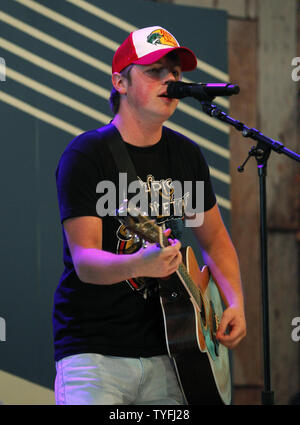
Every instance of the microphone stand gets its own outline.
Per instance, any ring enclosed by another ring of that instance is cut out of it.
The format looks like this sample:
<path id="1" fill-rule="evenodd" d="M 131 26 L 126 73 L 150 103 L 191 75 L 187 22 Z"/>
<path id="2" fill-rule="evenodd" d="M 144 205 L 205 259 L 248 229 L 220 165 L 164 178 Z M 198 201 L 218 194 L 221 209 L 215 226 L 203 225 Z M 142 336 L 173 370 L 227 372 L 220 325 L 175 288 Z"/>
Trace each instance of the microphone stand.
<path id="1" fill-rule="evenodd" d="M 241 132 L 244 137 L 249 137 L 257 141 L 257 145 L 252 147 L 249 152 L 247 158 L 242 165 L 238 167 L 238 172 L 243 172 L 246 163 L 253 155 L 257 162 L 258 170 L 260 193 L 260 235 L 261 257 L 262 302 L 263 326 L 264 389 L 262 392 L 262 405 L 274 405 L 274 393 L 271 389 L 270 356 L 269 321 L 268 288 L 268 272 L 267 249 L 267 230 L 266 219 L 267 215 L 266 206 L 266 186 L 267 164 L 268 159 L 272 150 L 279 154 L 284 154 L 300 163 L 300 155 L 284 147 L 283 144 L 264 135 L 256 129 L 247 127 L 241 122 L 232 118 L 210 102 L 214 99 L 204 94 L 197 97 L 201 104 L 203 111 L 209 115 L 218 119 L 231 125 Z"/>

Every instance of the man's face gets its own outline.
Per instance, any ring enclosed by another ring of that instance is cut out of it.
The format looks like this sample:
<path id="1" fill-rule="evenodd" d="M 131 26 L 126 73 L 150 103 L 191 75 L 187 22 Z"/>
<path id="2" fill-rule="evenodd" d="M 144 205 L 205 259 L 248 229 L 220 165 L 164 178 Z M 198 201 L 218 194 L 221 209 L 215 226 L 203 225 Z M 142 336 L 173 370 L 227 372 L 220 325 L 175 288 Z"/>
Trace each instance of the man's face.
<path id="1" fill-rule="evenodd" d="M 172 115 L 175 110 L 178 103 L 178 99 L 171 99 L 163 96 L 167 90 L 167 83 L 173 81 L 179 81 L 181 78 L 181 69 L 179 60 L 171 59 L 168 55 L 153 64 L 144 66 L 142 65 L 134 65 L 131 70 L 130 75 L 131 82 L 127 88 L 127 102 L 128 106 L 132 111 L 136 115 L 137 119 L 144 119 L 158 121 L 165 121 Z"/>

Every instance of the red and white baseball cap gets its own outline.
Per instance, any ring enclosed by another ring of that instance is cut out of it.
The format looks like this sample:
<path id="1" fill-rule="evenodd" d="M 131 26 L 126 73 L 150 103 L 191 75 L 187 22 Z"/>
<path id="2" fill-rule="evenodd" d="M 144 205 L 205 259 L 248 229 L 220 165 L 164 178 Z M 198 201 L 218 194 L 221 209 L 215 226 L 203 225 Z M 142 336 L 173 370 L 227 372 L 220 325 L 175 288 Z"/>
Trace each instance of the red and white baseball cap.
<path id="1" fill-rule="evenodd" d="M 173 35 L 163 28 L 159 26 L 154 26 L 137 30 L 131 33 L 119 47 L 116 52 L 113 58 L 112 68 L 112 72 L 121 72 L 126 67 L 131 64 L 149 65 L 157 61 L 167 54 L 172 51 L 176 51 L 180 58 L 182 71 L 190 71 L 196 68 L 197 64 L 197 60 L 195 55 L 191 50 L 186 47 L 181 47 Z"/>

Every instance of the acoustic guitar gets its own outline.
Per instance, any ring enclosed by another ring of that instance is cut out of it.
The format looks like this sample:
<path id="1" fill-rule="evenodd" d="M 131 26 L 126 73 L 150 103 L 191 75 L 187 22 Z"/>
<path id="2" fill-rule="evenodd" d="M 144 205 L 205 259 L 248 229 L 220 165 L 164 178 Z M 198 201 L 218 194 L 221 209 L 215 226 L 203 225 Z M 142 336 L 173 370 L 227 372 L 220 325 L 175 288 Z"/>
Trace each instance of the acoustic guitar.
<path id="1" fill-rule="evenodd" d="M 217 286 L 211 277 L 209 269 L 206 265 L 200 269 L 192 248 L 189 246 L 181 249 L 183 260 L 174 274 L 167 278 L 159 279 L 159 292 L 165 327 L 166 342 L 169 355 L 173 362 L 179 383 L 187 404 L 231 404 L 231 381 L 228 349 L 217 340 L 216 335 L 223 311 L 222 300 Z M 123 204 L 117 212 L 117 219 L 133 233 L 144 240 L 158 244 L 161 248 L 169 245 L 168 239 L 163 233 L 162 227 L 157 225 L 155 221 L 142 214 L 135 208 L 130 210 Z"/>

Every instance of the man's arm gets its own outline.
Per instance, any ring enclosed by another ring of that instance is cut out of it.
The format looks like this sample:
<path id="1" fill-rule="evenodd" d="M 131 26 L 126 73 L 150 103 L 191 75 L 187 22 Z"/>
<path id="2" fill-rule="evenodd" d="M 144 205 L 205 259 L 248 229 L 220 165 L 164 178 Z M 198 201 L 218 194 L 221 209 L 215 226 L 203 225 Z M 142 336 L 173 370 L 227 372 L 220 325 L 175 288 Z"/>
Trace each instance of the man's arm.
<path id="1" fill-rule="evenodd" d="M 230 348 L 234 348 L 246 334 L 246 326 L 244 310 L 244 302 L 240 272 L 238 257 L 232 242 L 223 222 L 217 204 L 214 207 L 204 213 L 204 221 L 202 225 L 198 227 L 192 227 L 194 233 L 200 245 L 204 262 L 208 265 L 215 282 L 218 286 L 226 305 L 220 324 L 217 336 L 221 343 Z M 227 329 L 229 333 L 225 334 Z"/>
<path id="2" fill-rule="evenodd" d="M 85 216 L 72 218 L 65 220 L 63 225 L 76 273 L 81 281 L 96 284 L 113 284 L 131 278 L 144 276 L 153 277 L 165 277 L 175 272 L 182 259 L 180 251 L 181 245 L 179 241 L 169 239 L 171 245 L 165 248 L 159 248 L 154 244 L 150 244 L 146 248 L 142 248 L 134 254 L 115 254 L 102 249 L 102 218 Z M 168 236 L 171 230 L 168 230 L 165 235 Z"/>

